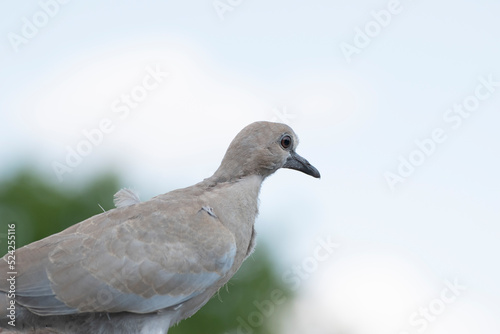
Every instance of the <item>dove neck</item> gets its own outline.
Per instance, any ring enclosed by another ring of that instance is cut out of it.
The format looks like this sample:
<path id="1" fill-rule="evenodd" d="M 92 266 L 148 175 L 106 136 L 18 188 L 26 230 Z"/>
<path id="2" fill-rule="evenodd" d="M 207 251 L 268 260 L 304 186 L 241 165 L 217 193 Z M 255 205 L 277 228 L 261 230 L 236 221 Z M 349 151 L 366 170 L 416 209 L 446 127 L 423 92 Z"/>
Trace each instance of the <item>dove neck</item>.
<path id="1" fill-rule="evenodd" d="M 244 179 L 251 178 L 255 177 L 261 180 L 261 183 L 268 175 L 261 175 L 258 173 L 245 171 L 244 169 L 232 169 L 230 174 L 221 166 L 211 177 L 206 180 L 211 184 L 214 185 L 222 183 L 227 183 L 238 182 Z"/>
<path id="2" fill-rule="evenodd" d="M 271 154 L 265 155 L 261 155 L 259 159 L 254 156 L 256 155 L 249 151 L 247 155 L 241 155 L 235 157 L 229 151 L 224 158 L 220 166 L 210 179 L 216 183 L 227 182 L 234 182 L 247 177 L 254 176 L 258 176 L 263 180 L 274 172 L 281 166 L 272 159 L 274 158 Z"/>

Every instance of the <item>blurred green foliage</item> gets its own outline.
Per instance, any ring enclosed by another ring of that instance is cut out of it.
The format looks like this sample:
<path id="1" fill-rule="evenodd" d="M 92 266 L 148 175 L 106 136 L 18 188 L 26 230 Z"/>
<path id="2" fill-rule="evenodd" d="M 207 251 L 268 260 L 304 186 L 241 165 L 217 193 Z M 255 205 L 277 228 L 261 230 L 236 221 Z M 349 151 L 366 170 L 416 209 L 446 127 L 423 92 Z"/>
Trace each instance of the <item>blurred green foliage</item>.
<path id="1" fill-rule="evenodd" d="M 96 214 L 114 207 L 112 199 L 115 192 L 119 190 L 120 184 L 118 177 L 111 173 L 102 175 L 90 180 L 84 188 L 69 187 L 47 181 L 46 177 L 26 167 L 8 179 L 0 180 L 0 217 L 1 221 L 0 240 L 0 250 L 2 255 L 7 252 L 6 241 L 7 223 L 16 223 L 16 248 L 55 233 Z M 289 297 L 289 292 L 273 270 L 273 266 L 262 244 L 255 253 L 247 260 L 231 281 L 198 312 L 191 318 L 183 321 L 168 332 L 172 334 L 270 334 L 270 321 L 278 307 L 269 303 L 272 291 L 283 293 L 282 299 Z M 268 306 L 260 310 L 255 304 Z"/>
<path id="2" fill-rule="evenodd" d="M 108 174 L 100 176 L 91 181 L 82 189 L 69 188 L 62 185 L 46 181 L 46 177 L 27 168 L 22 170 L 9 179 L 0 181 L 0 218 L 3 226 L 14 221 L 16 225 L 16 247 L 19 248 L 24 245 L 61 231 L 66 228 L 87 218 L 102 212 L 100 205 L 106 210 L 113 208 L 113 194 L 119 187 L 118 177 Z M 4 241 L 0 245 L 2 254 L 6 254 L 6 245 Z M 2 227 L 1 233 L 6 233 L 6 227 Z"/>

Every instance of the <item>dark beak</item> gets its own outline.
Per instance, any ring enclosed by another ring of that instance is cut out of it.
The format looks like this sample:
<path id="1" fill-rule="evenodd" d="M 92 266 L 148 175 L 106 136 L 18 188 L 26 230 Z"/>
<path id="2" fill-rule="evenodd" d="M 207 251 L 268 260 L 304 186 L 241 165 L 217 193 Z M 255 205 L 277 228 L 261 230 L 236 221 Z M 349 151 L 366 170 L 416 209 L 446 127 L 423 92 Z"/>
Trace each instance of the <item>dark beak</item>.
<path id="1" fill-rule="evenodd" d="M 291 151 L 289 156 L 285 163 L 282 167 L 285 168 L 297 170 L 314 177 L 316 178 L 320 178 L 320 174 L 318 170 L 313 166 L 305 159 L 293 151 Z"/>

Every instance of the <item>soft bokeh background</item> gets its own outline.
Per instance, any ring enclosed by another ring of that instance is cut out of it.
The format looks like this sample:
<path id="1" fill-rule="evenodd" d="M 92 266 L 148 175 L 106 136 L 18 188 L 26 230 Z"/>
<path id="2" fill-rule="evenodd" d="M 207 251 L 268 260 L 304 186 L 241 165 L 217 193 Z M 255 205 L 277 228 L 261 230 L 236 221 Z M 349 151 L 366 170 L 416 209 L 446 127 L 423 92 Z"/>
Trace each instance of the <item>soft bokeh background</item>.
<path id="1" fill-rule="evenodd" d="M 231 139 L 246 125 L 257 119 L 289 123 L 302 139 L 298 151 L 323 173 L 320 181 L 290 170 L 279 171 L 263 185 L 258 229 L 260 250 L 219 299 L 214 297 L 206 311 L 173 329 L 171 333 L 315 333 L 319 334 L 500 333 L 500 242 L 500 153 L 500 44 L 498 40 L 500 3 L 493 1 L 261 1 L 78 1 L 4 1 L 0 13 L 0 94 L 0 200 L 3 248 L 7 222 L 18 222 L 18 241 L 24 243 L 50 234 L 100 211 L 98 204 L 110 210 L 112 193 L 125 185 L 138 191 L 143 199 L 200 181 L 216 169 Z M 427 141 L 439 127 L 447 140 L 436 144 L 429 156 L 422 155 L 415 141 Z M 402 160 L 412 158 L 417 166 L 391 187 L 387 181 L 387 172 L 397 174 Z M 58 177 L 53 164 L 67 165 L 68 152 L 80 149 L 86 153 Z M 480 102 L 469 112 L 451 114 L 458 104 Z M 273 290 L 291 296 L 277 300 Z M 335 243 L 334 252 L 327 252 L 324 244 Z M 94 144 L 87 143 L 85 133 L 93 134 Z M 94 129 L 105 128 L 101 136 Z"/>

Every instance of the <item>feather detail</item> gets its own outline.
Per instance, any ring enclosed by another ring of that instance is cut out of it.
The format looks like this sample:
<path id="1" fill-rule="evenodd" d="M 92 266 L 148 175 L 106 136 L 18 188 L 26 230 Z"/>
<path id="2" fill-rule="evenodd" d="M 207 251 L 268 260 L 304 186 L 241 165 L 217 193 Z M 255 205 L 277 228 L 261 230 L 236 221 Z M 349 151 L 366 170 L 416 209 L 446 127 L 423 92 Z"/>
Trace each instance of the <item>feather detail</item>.
<path id="1" fill-rule="evenodd" d="M 141 202 L 141 201 L 137 193 L 132 190 L 128 188 L 124 188 L 120 190 L 114 195 L 114 203 L 117 208 L 125 207 L 128 206 L 136 204 Z"/>

